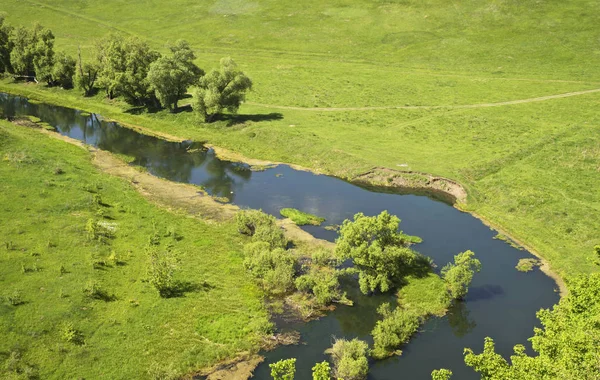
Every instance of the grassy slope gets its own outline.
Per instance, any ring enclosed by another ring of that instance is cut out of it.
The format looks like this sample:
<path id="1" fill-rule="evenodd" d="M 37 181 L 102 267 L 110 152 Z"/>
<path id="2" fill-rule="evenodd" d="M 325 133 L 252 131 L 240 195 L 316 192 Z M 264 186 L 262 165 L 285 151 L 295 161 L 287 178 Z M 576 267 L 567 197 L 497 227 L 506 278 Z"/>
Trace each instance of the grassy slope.
<path id="1" fill-rule="evenodd" d="M 198 369 L 242 350 L 255 349 L 268 321 L 258 290 L 242 268 L 241 239 L 233 224 L 212 224 L 164 211 L 148 203 L 124 181 L 99 173 L 91 164 L 89 154 L 83 150 L 23 128 L 0 122 L 0 240 L 0 337 L 0 363 L 14 350 L 22 350 L 24 361 L 39 368 L 41 378 L 147 378 L 145 370 L 154 366 L 165 367 L 175 363 L 174 369 L 181 372 Z M 180 242 L 163 236 L 161 248 L 171 243 L 181 259 L 178 278 L 201 286 L 205 280 L 208 286 L 179 298 L 161 299 L 149 283 L 145 282 L 147 260 L 145 250 L 155 228 L 161 235 L 172 227 L 184 238 Z M 84 229 L 86 221 L 96 213 L 90 205 L 92 196 L 84 187 L 101 185 L 100 194 L 118 227 L 117 236 L 108 246 L 87 241 Z M 70 320 L 85 336 L 85 345 L 77 346 L 61 341 L 59 325 Z M 118 299 L 108 302 L 84 298 L 82 290 L 89 280 L 94 280 Z M 112 249 L 120 256 L 125 265 L 93 269 L 92 261 L 108 257 Z M 25 304 L 14 307 L 5 302 L 4 297 L 17 289 L 22 292 Z M 40 270 L 23 274 L 21 266 Z M 0 378 L 11 377 L 1 366 Z M 61 168 L 65 174 L 54 174 L 55 168 Z M 60 275 L 61 264 L 69 273 Z M 13 248 L 7 250 L 8 241 Z"/>
<path id="2" fill-rule="evenodd" d="M 338 107 L 400 105 L 456 105 L 514 100 L 600 87 L 599 47 L 597 42 L 598 4 L 580 0 L 567 3 L 524 1 L 464 2 L 424 1 L 339 1 L 317 2 L 218 0 L 211 3 L 183 0 L 169 2 L 108 0 L 103 2 L 55 1 L 50 8 L 33 1 L 6 0 L 1 7 L 14 25 L 39 20 L 56 31 L 57 45 L 73 53 L 80 43 L 86 55 L 91 55 L 92 40 L 114 29 L 146 38 L 158 49 L 177 38 L 187 38 L 198 50 L 199 64 L 210 68 L 222 55 L 232 55 L 251 76 L 257 86 L 248 98 L 250 102 L 303 107 Z M 496 223 L 541 252 L 561 274 L 571 274 L 593 270 L 586 257 L 600 237 L 600 189 L 597 185 L 600 165 L 600 145 L 594 137 L 599 132 L 599 94 L 493 108 L 458 110 L 389 110 L 334 112 L 330 113 L 243 106 L 240 113 L 247 115 L 228 128 L 224 122 L 202 128 L 188 112 L 173 116 L 161 113 L 140 117 L 120 113 L 123 108 L 97 99 L 83 99 L 56 91 L 48 93 L 39 88 L 30 89 L 38 95 L 183 137 L 206 140 L 253 157 L 301 164 L 344 176 L 378 165 L 394 168 L 407 163 L 408 168 L 450 177 L 462 182 L 470 191 L 469 208 Z M 13 91 L 27 91 L 18 85 Z"/>

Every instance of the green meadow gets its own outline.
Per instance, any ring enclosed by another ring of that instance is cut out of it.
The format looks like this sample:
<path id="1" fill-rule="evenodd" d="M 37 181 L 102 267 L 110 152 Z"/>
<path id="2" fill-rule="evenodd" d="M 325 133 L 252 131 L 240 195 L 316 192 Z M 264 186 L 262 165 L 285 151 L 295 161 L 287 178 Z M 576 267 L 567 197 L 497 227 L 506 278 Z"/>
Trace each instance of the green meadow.
<path id="1" fill-rule="evenodd" d="M 210 223 L 161 209 L 145 200 L 125 181 L 99 172 L 92 164 L 87 151 L 24 128 L 2 121 L 0 125 L 0 202 L 2 206 L 0 222 L 0 317 L 0 334 L 4 342 L 0 351 L 0 359 L 5 365 L 0 370 L 1 378 L 165 378 L 157 375 L 190 373 L 245 351 L 255 352 L 261 340 L 271 329 L 260 291 L 243 268 L 242 240 L 233 223 Z M 172 250 L 178 261 L 175 279 L 185 285 L 177 297 L 162 298 L 148 281 L 148 253 L 149 249 Z M 112 226 L 113 236 L 105 242 L 88 239 L 85 226 L 90 218 Z M 77 339 L 68 340 L 68 330 L 76 334 Z M 93 297 L 89 290 L 92 285 L 98 290 Z"/>
<path id="2" fill-rule="evenodd" d="M 1 79 L 0 90 L 47 102 L 77 108 L 159 133 L 210 143 L 251 158 L 290 163 L 349 179 L 375 167 L 424 172 L 458 181 L 468 192 L 467 203 L 460 205 L 545 258 L 562 278 L 598 271 L 591 259 L 594 245 L 600 244 L 600 90 L 600 51 L 600 3 L 581 0 L 554 2 L 499 0 L 449 2 L 438 0 L 333 0 L 329 1 L 247 0 L 116 0 L 94 1 L 72 0 L 3 0 L 0 9 L 12 26 L 25 25 L 38 21 L 56 34 L 56 48 L 76 56 L 79 47 L 85 60 L 94 57 L 96 40 L 110 33 L 138 36 L 163 53 L 174 40 L 185 38 L 195 50 L 198 65 L 206 70 L 216 67 L 221 57 L 231 56 L 255 84 L 237 115 L 227 115 L 212 123 L 203 123 L 192 111 L 147 113 L 118 99 L 109 102 L 102 92 L 85 99 L 79 90 L 65 90 Z M 63 378 L 75 374 L 88 378 L 145 377 L 140 368 L 184 372 L 201 368 L 244 351 L 255 350 L 269 326 L 260 291 L 243 268 L 241 250 L 244 241 L 231 223 L 213 224 L 164 211 L 146 201 L 125 182 L 96 171 L 86 151 L 4 122 L 0 123 L 0 203 L 3 207 L 0 225 L 0 282 L 3 297 L 21 293 L 23 305 L 0 304 L 0 333 L 15 346 L 0 352 L 0 362 L 8 359 L 12 352 L 22 352 L 21 367 L 40 365 L 40 378 Z M 161 247 L 171 246 L 180 259 L 177 279 L 198 285 L 181 297 L 162 299 L 147 281 L 147 245 L 152 234 L 159 234 Z M 85 231 L 86 220 L 97 216 L 92 189 L 100 194 L 111 222 L 118 224 L 117 236 L 106 245 L 88 241 Z M 406 286 L 398 296 L 406 303 L 422 305 L 424 313 L 440 314 L 443 308 L 431 296 L 442 286 L 432 276 L 427 293 L 419 286 Z M 66 343 L 58 326 L 71 319 L 87 344 Z M 82 291 L 92 280 L 115 297 L 109 301 L 88 299 Z M 109 260 L 114 251 L 124 263 Z M 176 240 L 169 231 L 177 231 L 184 239 Z"/>
<path id="3" fill-rule="evenodd" d="M 600 88 L 600 51 L 597 28 L 600 18 L 597 4 L 579 0 L 566 3 L 527 1 L 468 1 L 457 3 L 441 1 L 268 1 L 221 0 L 206 2 L 179 0 L 169 2 L 108 0 L 104 2 L 5 0 L 1 7 L 12 25 L 31 24 L 35 19 L 55 31 L 58 47 L 74 54 L 80 46 L 84 57 L 92 57 L 95 40 L 110 32 L 139 36 L 161 51 L 178 38 L 187 39 L 197 52 L 199 65 L 207 69 L 215 66 L 221 56 L 232 56 L 255 83 L 238 117 L 203 125 L 191 112 L 133 115 L 125 104 L 106 101 L 101 97 L 82 99 L 77 91 L 47 90 L 41 86 L 23 86 L 2 82 L 1 89 L 93 111 L 127 122 L 181 137 L 207 141 L 251 157 L 297 164 L 348 178 L 374 166 L 421 171 L 456 179 L 470 191 L 466 209 L 475 212 L 542 254 L 560 275 L 593 271 L 587 257 L 599 239 L 600 219 L 600 146 L 598 141 L 600 92 L 538 101 L 528 99 Z M 431 106 L 435 108 L 400 109 L 320 110 L 316 108 L 390 107 L 398 106 Z M 452 106 L 513 101 L 526 99 L 524 103 L 480 108 L 456 108 Z"/>

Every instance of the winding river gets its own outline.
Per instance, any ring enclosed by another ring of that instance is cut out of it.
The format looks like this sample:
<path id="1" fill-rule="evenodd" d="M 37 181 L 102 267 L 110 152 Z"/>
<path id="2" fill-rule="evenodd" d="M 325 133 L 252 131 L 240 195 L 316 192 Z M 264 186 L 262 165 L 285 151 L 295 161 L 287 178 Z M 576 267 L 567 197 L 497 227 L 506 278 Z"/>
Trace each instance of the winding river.
<path id="1" fill-rule="evenodd" d="M 259 209 L 277 216 L 282 207 L 292 207 L 327 218 L 325 225 L 338 224 L 360 211 L 371 216 L 385 210 L 402 218 L 401 227 L 405 233 L 422 237 L 424 242 L 415 246 L 418 251 L 433 258 L 439 269 L 452 259 L 455 254 L 469 249 L 475 252 L 482 263 L 482 271 L 476 275 L 465 301 L 454 305 L 445 317 L 429 319 L 422 327 L 421 332 L 402 348 L 403 356 L 371 363 L 369 380 L 428 379 L 433 368 L 450 368 L 455 379 L 466 380 L 479 377 L 463 363 L 463 349 L 468 346 L 480 352 L 486 335 L 494 338 L 498 352 L 507 357 L 511 354 L 513 345 L 520 343 L 530 346 L 527 341 L 538 322 L 535 316 L 536 311 L 557 303 L 559 298 L 554 281 L 537 269 L 529 273 L 520 273 L 514 268 L 520 258 L 533 257 L 529 252 L 518 250 L 499 240 L 492 239 L 497 233 L 469 214 L 461 212 L 447 204 L 425 196 L 392 194 L 365 189 L 337 178 L 295 170 L 283 164 L 263 171 L 251 171 L 248 165 L 218 159 L 213 151 L 191 142 L 176 143 L 141 134 L 111 121 L 103 120 L 100 116 L 58 106 L 29 102 L 26 98 L 0 93 L 0 111 L 7 116 L 35 116 L 56 128 L 57 132 L 101 149 L 134 157 L 132 164 L 142 166 L 154 175 L 174 181 L 200 185 L 211 195 L 224 198 L 239 206 Z M 297 379 L 310 379 L 311 366 L 328 358 L 323 351 L 331 346 L 333 337 L 359 337 L 370 342 L 369 334 L 377 318 L 376 307 L 390 297 L 364 297 L 351 290 L 350 297 L 356 302 L 353 307 L 341 306 L 323 318 L 307 323 L 280 323 L 280 329 L 295 329 L 301 333 L 301 344 L 281 347 L 263 354 L 267 359 L 255 371 L 255 379 L 270 379 L 268 364 L 283 358 L 297 357 Z M 303 228 L 317 237 L 333 241 L 337 234 L 320 227 L 309 226 Z"/>

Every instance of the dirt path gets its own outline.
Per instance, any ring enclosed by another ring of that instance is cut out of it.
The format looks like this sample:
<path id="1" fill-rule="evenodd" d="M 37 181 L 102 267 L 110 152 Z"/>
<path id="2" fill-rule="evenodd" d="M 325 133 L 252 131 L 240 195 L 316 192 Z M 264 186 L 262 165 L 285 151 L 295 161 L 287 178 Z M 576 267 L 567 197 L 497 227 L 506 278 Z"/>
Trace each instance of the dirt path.
<path id="1" fill-rule="evenodd" d="M 593 89 L 539 97 L 492 103 L 484 103 L 465 105 L 409 106 L 383 106 L 361 107 L 325 107 L 321 108 L 317 107 L 300 107 L 273 105 L 250 102 L 244 104 L 267 108 L 305 111 L 322 112 L 351 111 L 391 110 L 396 109 L 464 109 L 485 108 L 512 105 L 545 101 L 583 95 L 600 92 L 600 89 Z"/>

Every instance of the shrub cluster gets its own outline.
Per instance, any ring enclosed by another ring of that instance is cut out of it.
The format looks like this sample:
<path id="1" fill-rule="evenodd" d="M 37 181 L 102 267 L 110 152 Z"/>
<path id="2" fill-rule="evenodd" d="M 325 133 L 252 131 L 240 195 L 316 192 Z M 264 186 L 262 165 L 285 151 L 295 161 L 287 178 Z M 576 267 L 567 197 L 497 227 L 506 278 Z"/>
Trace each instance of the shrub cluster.
<path id="1" fill-rule="evenodd" d="M 415 312 L 398 307 L 392 311 L 389 303 L 384 303 L 379 307 L 378 312 L 384 319 L 377 321 L 376 325 L 372 332 L 374 343 L 371 355 L 377 359 L 381 359 L 398 352 L 397 348 L 408 341 L 412 335 L 416 332 L 423 319 Z"/>
<path id="2" fill-rule="evenodd" d="M 335 374 L 336 378 L 347 380 L 362 380 L 367 377 L 368 369 L 368 358 L 367 360 L 368 345 L 366 342 L 356 339 L 351 340 L 337 339 L 334 344 L 331 350 L 332 359 L 334 364 Z"/>

